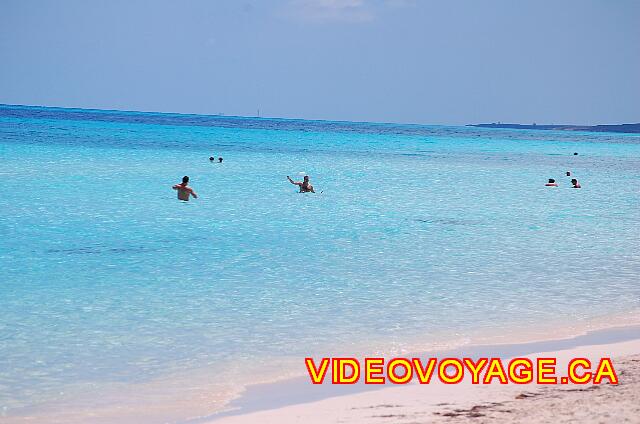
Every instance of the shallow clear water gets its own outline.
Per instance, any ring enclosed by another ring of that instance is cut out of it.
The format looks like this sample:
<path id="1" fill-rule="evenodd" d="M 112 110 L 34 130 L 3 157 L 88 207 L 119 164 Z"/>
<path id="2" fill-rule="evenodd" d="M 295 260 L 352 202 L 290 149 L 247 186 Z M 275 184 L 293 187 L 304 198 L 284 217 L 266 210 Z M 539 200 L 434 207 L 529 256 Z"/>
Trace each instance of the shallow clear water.
<path id="1" fill-rule="evenodd" d="M 6 187 L 0 201 L 0 407 L 6 415 L 31 413 L 47 401 L 65 402 L 67 390 L 79 386 L 88 399 L 102 397 L 107 384 L 138 384 L 207 368 L 226 372 L 219 384 L 251 382 L 250 374 L 233 366 L 253 361 L 268 364 L 292 357 L 300 368 L 304 355 L 405 350 L 557 322 L 578 323 L 640 308 L 640 137 L 630 135 L 264 119 L 0 106 L 0 173 Z M 186 174 L 202 198 L 186 203 L 177 201 L 171 186 Z M 298 194 L 285 175 L 300 179 L 302 173 L 309 174 L 319 194 Z M 572 190 L 564 172 L 570 169 L 582 183 L 582 190 Z M 560 189 L 544 188 L 547 178 L 557 178 Z M 212 154 L 224 156 L 224 164 L 208 163 Z"/>

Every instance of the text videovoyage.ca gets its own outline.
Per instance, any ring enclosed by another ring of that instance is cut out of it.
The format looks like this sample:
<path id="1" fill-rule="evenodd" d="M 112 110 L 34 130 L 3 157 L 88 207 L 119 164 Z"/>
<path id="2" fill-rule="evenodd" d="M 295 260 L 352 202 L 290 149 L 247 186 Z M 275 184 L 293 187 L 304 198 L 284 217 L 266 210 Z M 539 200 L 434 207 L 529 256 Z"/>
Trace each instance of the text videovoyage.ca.
<path id="1" fill-rule="evenodd" d="M 393 358 L 389 359 L 374 357 L 360 359 L 345 357 L 323 358 L 316 360 L 307 356 L 304 361 L 312 384 L 323 384 L 330 370 L 331 378 L 326 380 L 332 384 L 354 384 L 361 382 L 368 384 L 404 384 L 415 382 L 422 384 L 429 384 L 436 379 L 445 384 L 457 384 L 467 380 L 474 384 L 596 384 L 603 383 L 618 384 L 618 377 L 610 358 L 605 357 L 593 362 L 586 358 L 572 358 L 565 367 L 559 367 L 557 359 L 552 357 L 541 357 L 532 359 L 526 357 L 514 358 L 504 361 L 500 358 Z"/>

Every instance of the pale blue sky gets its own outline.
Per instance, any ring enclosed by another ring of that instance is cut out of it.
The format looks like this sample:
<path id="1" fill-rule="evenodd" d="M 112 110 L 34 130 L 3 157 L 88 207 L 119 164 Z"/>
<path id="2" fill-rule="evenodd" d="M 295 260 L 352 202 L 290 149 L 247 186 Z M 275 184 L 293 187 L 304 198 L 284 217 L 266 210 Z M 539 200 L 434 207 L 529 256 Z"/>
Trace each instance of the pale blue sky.
<path id="1" fill-rule="evenodd" d="M 255 116 L 259 107 L 263 116 L 370 121 L 460 124 L 480 122 L 563 123 L 582 124 L 640 122 L 640 0 L 557 0 L 553 1 L 473 0 L 428 1 L 412 0 L 179 0 L 171 1 L 103 0 L 0 0 L 0 103 Z"/>

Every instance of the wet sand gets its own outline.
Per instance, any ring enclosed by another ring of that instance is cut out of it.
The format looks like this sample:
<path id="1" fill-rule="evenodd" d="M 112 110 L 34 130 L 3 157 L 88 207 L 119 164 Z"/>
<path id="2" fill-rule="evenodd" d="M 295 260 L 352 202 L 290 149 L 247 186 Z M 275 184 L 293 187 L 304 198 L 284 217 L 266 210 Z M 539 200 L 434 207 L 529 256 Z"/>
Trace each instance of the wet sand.
<path id="1" fill-rule="evenodd" d="M 532 359 L 539 357 L 558 357 L 557 375 L 563 375 L 568 361 L 575 357 L 586 357 L 597 363 L 600 357 L 611 357 L 620 381 L 618 385 L 610 385 L 606 379 L 601 385 L 536 385 L 494 384 L 473 386 L 468 381 L 455 385 L 446 385 L 436 381 L 428 385 L 412 384 L 405 386 L 352 387 L 350 392 L 336 390 L 336 386 L 324 385 L 314 398 L 304 398 L 301 382 L 256 387 L 246 393 L 243 401 L 235 402 L 236 410 L 202 421 L 214 424 L 287 423 L 390 423 L 399 424 L 472 422 L 477 423 L 524 422 L 528 423 L 565 422 L 595 423 L 606 422 L 640 422 L 640 332 L 636 326 L 623 329 L 608 330 L 572 339 L 511 346 L 501 352 L 501 358 L 525 356 Z M 534 353 L 521 353 L 526 346 L 530 349 L 535 346 L 545 347 L 550 349 L 539 349 Z M 282 396 L 291 398 L 293 403 L 283 405 Z M 263 398 L 262 405 L 255 400 Z M 504 355 L 508 350 L 513 354 Z"/>

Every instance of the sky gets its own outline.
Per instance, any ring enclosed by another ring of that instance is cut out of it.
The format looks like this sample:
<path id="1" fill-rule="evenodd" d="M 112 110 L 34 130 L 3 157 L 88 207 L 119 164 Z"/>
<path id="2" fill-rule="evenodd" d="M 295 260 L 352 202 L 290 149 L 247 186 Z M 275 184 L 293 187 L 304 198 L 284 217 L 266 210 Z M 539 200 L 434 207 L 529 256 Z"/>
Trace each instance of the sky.
<path id="1" fill-rule="evenodd" d="M 596 124 L 640 122 L 640 0 L 550 0 L 528 1 L 498 0 L 159 0 L 0 0 L 0 103 L 108 109 L 339 120 L 435 124 L 461 124 L 489 122 Z"/>

